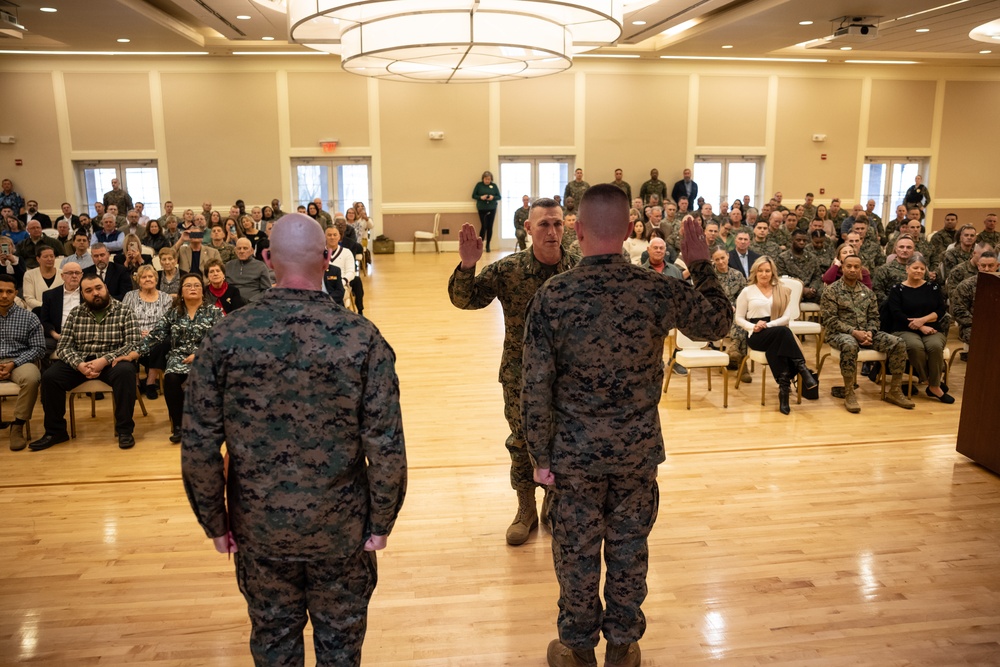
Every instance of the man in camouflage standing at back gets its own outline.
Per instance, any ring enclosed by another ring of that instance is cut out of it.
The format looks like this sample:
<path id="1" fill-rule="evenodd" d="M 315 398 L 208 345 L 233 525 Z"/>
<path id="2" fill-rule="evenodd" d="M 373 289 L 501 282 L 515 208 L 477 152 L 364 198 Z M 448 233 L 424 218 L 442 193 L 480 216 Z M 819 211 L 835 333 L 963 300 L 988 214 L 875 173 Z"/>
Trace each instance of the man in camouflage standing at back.
<path id="1" fill-rule="evenodd" d="M 518 497 L 518 511 L 506 534 L 506 543 L 517 546 L 524 543 L 538 522 L 532 466 L 526 450 L 521 421 L 521 369 L 525 314 L 529 302 L 541 285 L 552 276 L 564 272 L 576 264 L 577 259 L 563 250 L 563 212 L 553 199 L 541 198 L 532 203 L 525 227 L 533 242 L 529 249 L 508 256 L 489 265 L 476 277 L 475 268 L 483 253 L 483 244 L 470 224 L 463 225 L 459 242 L 461 261 L 449 280 L 448 289 L 450 300 L 456 307 L 469 310 L 484 308 L 498 298 L 504 311 L 505 335 L 499 375 L 504 397 L 504 412 L 511 431 L 505 443 L 511 458 L 510 482 Z M 543 523 L 546 519 L 546 503 L 543 502 Z"/>
<path id="2" fill-rule="evenodd" d="M 522 404 L 525 434 L 535 469 L 535 479 L 555 489 L 550 512 L 554 564 L 560 586 L 558 638 L 550 643 L 547 656 L 550 667 L 597 666 L 595 651 L 602 631 L 608 642 L 604 665 L 633 667 L 641 662 L 638 642 L 646 628 L 641 606 L 647 592 L 648 536 L 658 512 L 657 465 L 666 459 L 657 410 L 663 379 L 663 346 L 670 329 L 676 327 L 692 337 L 707 340 L 721 339 L 731 326 L 733 309 L 715 276 L 700 223 L 685 219 L 682 251 L 696 287 L 629 264 L 620 249 L 630 232 L 627 200 L 620 190 L 604 183 L 590 188 L 582 203 L 578 233 L 584 257 L 577 268 L 553 278 L 538 291 L 529 310 L 525 333 Z M 607 569 L 604 593 L 608 609 L 602 610 L 599 594 L 602 542 Z"/>
<path id="3" fill-rule="evenodd" d="M 360 664 L 368 604 L 377 581 L 375 551 L 384 548 L 405 496 L 407 470 L 393 351 L 369 320 L 337 306 L 320 288 L 329 259 L 320 225 L 303 214 L 290 214 L 277 221 L 266 259 L 277 275 L 277 285 L 255 303 L 233 313 L 213 328 L 196 354 L 187 386 L 182 446 L 182 469 L 185 489 L 200 524 L 221 553 L 236 552 L 236 575 L 252 621 L 251 650 L 257 667 L 300 666 L 304 660 L 303 628 L 311 620 L 317 666 L 354 667 Z M 229 457 L 228 472 L 219 448 L 224 440 Z"/>

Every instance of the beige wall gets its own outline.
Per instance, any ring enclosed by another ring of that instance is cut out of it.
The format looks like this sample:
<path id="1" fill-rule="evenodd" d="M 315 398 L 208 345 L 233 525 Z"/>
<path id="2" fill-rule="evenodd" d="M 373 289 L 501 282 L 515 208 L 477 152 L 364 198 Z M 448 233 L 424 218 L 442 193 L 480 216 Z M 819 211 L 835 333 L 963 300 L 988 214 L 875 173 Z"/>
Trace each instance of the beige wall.
<path id="1" fill-rule="evenodd" d="M 781 189 L 792 203 L 811 190 L 821 202 L 838 195 L 848 204 L 860 198 L 861 163 L 866 155 L 920 155 L 930 158 L 929 187 L 941 209 L 981 210 L 998 198 L 994 165 L 1000 142 L 993 109 L 1000 107 L 1000 72 L 995 68 L 914 68 L 605 61 L 579 61 L 569 73 L 535 81 L 447 86 L 375 82 L 342 73 L 325 58 L 47 59 L 7 56 L 0 84 L 33 104 L 9 104 L 0 118 L 0 133 L 17 136 L 16 145 L 0 145 L 0 175 L 14 178 L 17 190 L 54 212 L 65 198 L 78 204 L 73 162 L 103 159 L 156 159 L 160 167 L 162 196 L 182 207 L 198 205 L 205 198 L 222 205 L 240 196 L 252 205 L 280 197 L 289 207 L 292 159 L 323 157 L 317 142 L 335 138 L 341 143 L 334 157 L 369 158 L 377 229 L 405 241 L 415 228 L 424 228 L 435 212 L 476 220 L 470 191 L 485 169 L 499 172 L 498 158 L 515 150 L 526 155 L 562 154 L 584 168 L 589 183 L 608 181 L 619 166 L 636 192 L 653 166 L 671 184 L 695 154 L 714 149 L 740 154 L 746 146 L 764 154 L 764 193 Z M 117 87 L 129 90 L 128 100 L 105 110 L 99 91 Z M 430 141 L 429 131 L 444 131 L 444 141 Z M 824 144 L 810 141 L 814 132 L 828 135 Z"/>

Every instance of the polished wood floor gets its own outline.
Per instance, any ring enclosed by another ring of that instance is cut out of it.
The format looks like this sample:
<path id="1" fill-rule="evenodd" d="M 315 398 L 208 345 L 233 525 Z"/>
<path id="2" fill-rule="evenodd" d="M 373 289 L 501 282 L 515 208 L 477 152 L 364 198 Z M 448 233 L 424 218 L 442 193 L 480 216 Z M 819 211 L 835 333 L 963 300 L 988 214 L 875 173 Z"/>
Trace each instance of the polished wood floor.
<path id="1" fill-rule="evenodd" d="M 953 451 L 961 402 L 949 407 L 921 397 L 910 412 L 879 402 L 876 386 L 862 379 L 862 414 L 850 415 L 827 394 L 837 369 L 829 363 L 822 376 L 824 397 L 782 416 L 776 410 L 776 387 L 769 387 L 767 407 L 760 407 L 759 380 L 730 393 L 728 409 L 722 410 L 721 376 L 708 393 L 703 372 L 694 375 L 692 409 L 685 410 L 684 381 L 675 381 L 659 406 L 669 454 L 659 473 L 662 508 L 651 541 L 647 633 L 642 643 L 645 665 L 999 665 L 1000 646 L 1000 479 Z M 380 582 L 372 603 L 364 663 L 375 666 L 543 666 L 545 646 L 555 634 L 557 592 L 548 538 L 543 532 L 518 549 L 505 546 L 503 535 L 515 508 L 508 482 L 500 388 L 496 381 L 502 331 L 499 306 L 476 312 L 456 311 L 447 300 L 446 281 L 458 255 L 425 253 L 377 257 L 367 285 L 367 315 L 378 324 L 397 352 L 411 473 L 407 503 L 380 561 Z M 98 419 L 80 409 L 77 439 L 42 453 L 0 451 L 0 665 L 142 665 L 179 667 L 249 665 L 249 625 L 230 561 L 214 552 L 187 507 L 179 477 L 177 447 L 170 445 L 163 399 L 149 403 L 149 417 L 137 416 L 137 447 L 123 453 L 112 440 L 109 400 L 98 404 Z M 956 362 L 950 386 L 961 399 L 965 363 Z M 41 428 L 41 407 L 35 413 L 36 434 Z"/>

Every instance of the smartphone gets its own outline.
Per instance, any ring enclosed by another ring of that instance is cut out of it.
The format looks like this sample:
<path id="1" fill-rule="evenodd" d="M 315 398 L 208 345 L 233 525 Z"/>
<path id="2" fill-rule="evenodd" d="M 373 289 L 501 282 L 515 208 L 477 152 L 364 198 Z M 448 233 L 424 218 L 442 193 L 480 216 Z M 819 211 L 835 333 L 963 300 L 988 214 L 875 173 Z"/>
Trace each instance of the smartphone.
<path id="1" fill-rule="evenodd" d="M 0 243 L 0 254 L 8 255 L 13 253 L 11 245 L 7 242 L 2 242 L 4 243 Z"/>
<path id="2" fill-rule="evenodd" d="M 133 242 L 129 244 L 129 250 L 135 252 L 139 251 L 139 245 Z"/>

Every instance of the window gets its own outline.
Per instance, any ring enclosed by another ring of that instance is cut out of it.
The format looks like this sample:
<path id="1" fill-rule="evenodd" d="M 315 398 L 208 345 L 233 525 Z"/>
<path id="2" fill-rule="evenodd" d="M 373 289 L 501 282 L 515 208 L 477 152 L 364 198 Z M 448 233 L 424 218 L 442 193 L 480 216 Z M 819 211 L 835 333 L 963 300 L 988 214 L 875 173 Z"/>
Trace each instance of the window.
<path id="1" fill-rule="evenodd" d="M 927 175 L 927 158 L 895 157 L 867 157 L 862 171 L 862 204 L 873 198 L 876 204 L 875 209 L 884 220 L 894 219 L 896 207 L 902 204 L 907 189 L 914 184 L 914 180 L 917 175 Z"/>
<path id="2" fill-rule="evenodd" d="M 714 213 L 719 213 L 722 199 L 729 203 L 750 194 L 752 204 L 759 209 L 762 190 L 760 179 L 763 169 L 763 157 L 755 156 L 696 156 L 692 172 L 692 178 L 698 185 L 699 197 L 704 198 L 705 203 L 711 204 Z M 689 208 L 694 211 L 697 207 L 697 202 L 690 202 Z"/>
<path id="3" fill-rule="evenodd" d="M 305 206 L 318 197 L 323 201 L 325 210 L 343 212 L 357 201 L 361 201 L 369 212 L 372 210 L 370 190 L 370 160 L 365 158 L 334 159 L 293 159 L 292 181 L 292 190 L 295 195 L 295 206 Z"/>
<path id="4" fill-rule="evenodd" d="M 157 218 L 162 214 L 158 178 L 158 169 L 155 161 L 133 161 L 127 162 L 105 161 L 75 163 L 82 199 L 78 204 L 76 210 L 94 213 L 93 203 L 102 202 L 104 194 L 112 189 L 111 181 L 115 178 L 119 179 L 122 189 L 128 192 L 134 203 L 142 202 L 144 206 L 143 214 L 151 218 Z M 123 216 L 127 211 L 119 211 Z"/>
<path id="5" fill-rule="evenodd" d="M 513 219 L 514 211 L 522 205 L 521 200 L 525 194 L 533 200 L 543 197 L 561 196 L 569 179 L 570 163 L 568 158 L 560 157 L 512 157 L 501 157 L 500 172 L 498 185 L 501 190 L 501 201 L 498 208 L 498 215 L 501 222 L 500 229 L 502 239 L 515 239 Z"/>

